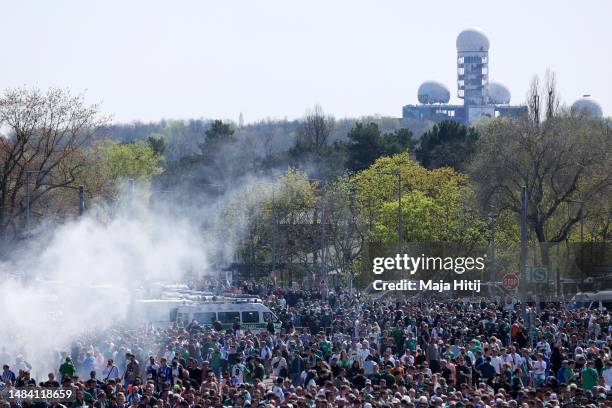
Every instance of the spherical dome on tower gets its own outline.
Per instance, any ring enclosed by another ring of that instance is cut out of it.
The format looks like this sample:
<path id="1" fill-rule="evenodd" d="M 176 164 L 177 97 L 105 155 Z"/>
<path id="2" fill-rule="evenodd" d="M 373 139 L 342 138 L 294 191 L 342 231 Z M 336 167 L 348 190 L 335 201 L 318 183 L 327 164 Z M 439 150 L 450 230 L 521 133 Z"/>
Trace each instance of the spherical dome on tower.
<path id="1" fill-rule="evenodd" d="M 498 82 L 490 82 L 488 85 L 487 90 L 489 102 L 493 104 L 510 104 L 511 94 L 508 88 L 504 85 Z"/>
<path id="2" fill-rule="evenodd" d="M 461 52 L 480 51 L 488 51 L 489 47 L 489 41 L 487 36 L 481 29 L 477 28 L 470 28 L 462 31 L 458 36 L 456 42 L 457 51 Z"/>
<path id="3" fill-rule="evenodd" d="M 594 117 L 598 117 L 598 118 L 603 116 L 603 112 L 601 107 L 598 102 L 592 99 L 589 95 L 586 95 L 581 98 L 575 101 L 571 106 L 572 110 L 576 112 L 585 111 L 589 114 Z"/>
<path id="4" fill-rule="evenodd" d="M 440 82 L 436 81 L 425 81 L 419 86 L 417 94 L 418 100 L 419 102 L 424 104 L 443 103 L 448 103 L 450 99 L 450 91 L 445 85 Z"/>

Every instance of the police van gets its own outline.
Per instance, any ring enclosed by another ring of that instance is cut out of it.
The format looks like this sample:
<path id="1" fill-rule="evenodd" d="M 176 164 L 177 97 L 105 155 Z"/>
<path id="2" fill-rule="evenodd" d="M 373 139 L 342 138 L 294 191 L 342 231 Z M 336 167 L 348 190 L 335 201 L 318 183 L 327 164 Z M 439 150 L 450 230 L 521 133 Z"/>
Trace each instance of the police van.
<path id="1" fill-rule="evenodd" d="M 275 314 L 256 297 L 241 296 L 225 297 L 207 297 L 196 300 L 180 298 L 173 299 L 140 300 L 135 302 L 135 310 L 133 315 L 136 319 L 143 320 L 155 326 L 167 326 L 176 322 L 186 325 L 196 320 L 200 325 L 211 327 L 216 320 L 220 322 L 224 330 L 230 329 L 237 320 L 244 330 L 250 330 L 254 332 L 259 332 L 267 329 L 267 322 L 271 318 L 276 330 L 280 329 L 281 323 Z"/>
<path id="2" fill-rule="evenodd" d="M 598 309 L 601 310 L 612 310 L 612 290 L 603 290 L 605 291 L 582 292 L 578 292 L 568 303 L 565 307 L 569 310 L 582 308 L 590 310 Z"/>

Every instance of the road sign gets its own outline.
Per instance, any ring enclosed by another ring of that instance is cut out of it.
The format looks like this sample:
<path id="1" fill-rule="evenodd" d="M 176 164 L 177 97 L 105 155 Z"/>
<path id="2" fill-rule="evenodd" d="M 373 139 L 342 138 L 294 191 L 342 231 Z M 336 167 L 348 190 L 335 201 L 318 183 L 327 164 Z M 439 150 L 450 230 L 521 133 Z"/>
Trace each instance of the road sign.
<path id="1" fill-rule="evenodd" d="M 519 278 L 516 274 L 512 273 L 508 273 L 503 277 L 502 281 L 502 285 L 505 289 L 512 290 L 517 288 L 519 283 Z"/>
<path id="2" fill-rule="evenodd" d="M 548 270 L 546 266 L 532 266 L 527 268 L 527 275 L 529 283 L 546 283 L 548 280 Z"/>

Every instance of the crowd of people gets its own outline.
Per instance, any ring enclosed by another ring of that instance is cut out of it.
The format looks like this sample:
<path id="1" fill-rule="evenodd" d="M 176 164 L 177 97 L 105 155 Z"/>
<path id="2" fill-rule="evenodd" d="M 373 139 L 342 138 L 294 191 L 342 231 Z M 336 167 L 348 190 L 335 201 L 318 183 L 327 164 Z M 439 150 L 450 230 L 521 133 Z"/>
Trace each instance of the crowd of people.
<path id="1" fill-rule="evenodd" d="M 360 293 L 350 294 L 340 288 L 331 289 L 324 286 L 311 290 L 282 289 L 270 283 L 247 282 L 235 290 L 260 296 L 282 323 L 280 329 L 270 321 L 265 329 L 254 332 L 242 327 L 238 320 L 229 328 L 202 325 L 195 321 L 178 323 L 170 327 L 118 327 L 100 334 L 84 336 L 69 349 L 58 352 L 55 370 L 42 378 L 31 378 L 32 369 L 24 355 L 13 358 L 3 353 L 0 408 L 16 407 L 85 406 L 100 408 L 192 408 L 225 406 L 238 407 L 536 407 L 612 407 L 612 324 L 610 312 L 597 310 L 567 310 L 560 304 L 514 306 L 492 300 L 374 299 Z M 7 400 L 7 391 L 13 387 L 57 387 L 75 389 L 74 399 L 67 402 Z"/>

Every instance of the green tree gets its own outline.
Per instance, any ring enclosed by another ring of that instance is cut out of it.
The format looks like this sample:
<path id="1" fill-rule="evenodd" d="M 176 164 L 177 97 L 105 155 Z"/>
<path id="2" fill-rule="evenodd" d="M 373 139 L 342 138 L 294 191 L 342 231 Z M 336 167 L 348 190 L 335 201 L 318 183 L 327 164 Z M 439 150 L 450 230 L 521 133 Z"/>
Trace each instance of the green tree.
<path id="1" fill-rule="evenodd" d="M 364 124 L 358 121 L 348 134 L 349 141 L 347 146 L 348 156 L 347 168 L 353 171 L 359 171 L 367 168 L 381 155 L 382 149 L 382 143 L 380 131 L 377 124 L 374 123 Z"/>
<path id="2" fill-rule="evenodd" d="M 481 234 L 486 227 L 475 209 L 469 205 L 471 190 L 466 176 L 449 168 L 428 170 L 410 159 L 407 153 L 386 157 L 382 157 L 375 161 L 373 165 L 355 175 L 354 182 L 357 187 L 357 196 L 363 219 L 369 233 L 369 238 L 379 242 L 391 243 L 397 241 L 397 178 L 389 173 L 400 172 L 401 178 L 403 228 L 403 237 L 407 241 L 482 242 Z"/>
<path id="3" fill-rule="evenodd" d="M 234 137 L 234 131 L 229 123 L 225 123 L 220 120 L 214 120 L 211 125 L 205 132 L 205 140 L 203 145 L 201 146 L 204 151 L 211 149 L 217 148 L 221 145 L 227 143 L 232 143 L 236 141 Z"/>
<path id="4" fill-rule="evenodd" d="M 164 135 L 156 134 L 152 134 L 147 138 L 147 142 L 153 151 L 157 154 L 161 156 L 163 155 L 166 149 L 166 142 L 163 136 Z"/>
<path id="5" fill-rule="evenodd" d="M 102 161 L 102 174 L 114 182 L 129 178 L 145 181 L 150 181 L 151 177 L 162 172 L 162 168 L 160 165 L 163 159 L 161 155 L 155 151 L 148 143 L 141 141 L 137 141 L 133 143 L 124 144 L 113 142 L 109 142 L 102 147 L 102 153 L 101 157 Z"/>
<path id="6" fill-rule="evenodd" d="M 393 155 L 407 151 L 412 152 L 417 142 L 413 138 L 413 133 L 408 129 L 402 128 L 391 132 L 384 133 L 382 137 L 383 151 L 383 155 Z"/>
<path id="7" fill-rule="evenodd" d="M 472 127 L 468 127 L 455 121 L 448 120 L 442 122 L 423 134 L 420 140 L 420 145 L 416 152 L 416 156 L 420 163 L 427 168 L 432 169 L 443 167 L 451 167 L 457 170 L 464 170 L 465 165 L 475 151 L 475 147 L 478 136 L 476 132 Z"/>
<path id="8" fill-rule="evenodd" d="M 163 157 L 154 151 L 149 144 L 143 141 L 138 141 L 131 143 L 120 143 L 108 140 L 103 142 L 99 142 L 88 148 L 84 153 L 84 158 L 86 165 L 81 168 L 74 183 L 84 185 L 87 199 L 100 198 L 109 201 L 115 200 L 119 194 L 121 184 L 127 179 L 133 179 L 146 184 L 150 182 L 152 177 L 163 172 L 162 163 Z"/>
<path id="9" fill-rule="evenodd" d="M 7 134 L 0 136 L 0 245 L 14 239 L 25 229 L 27 202 L 29 198 L 32 222 L 55 211 L 62 211 L 57 205 L 56 198 L 69 191 L 74 196 L 78 175 L 85 164 L 84 155 L 85 146 L 95 137 L 99 128 L 106 123 L 106 119 L 100 116 L 97 105 L 86 105 L 82 96 L 74 96 L 64 90 L 52 89 L 45 91 L 28 88 L 17 88 L 3 91 L 0 95 L 0 129 Z"/>
<path id="10" fill-rule="evenodd" d="M 385 155 L 391 155 L 405 152 L 414 145 L 412 138 L 412 133 L 406 129 L 401 129 L 382 135 L 377 124 L 373 122 L 366 124 L 358 121 L 348 134 L 347 151 L 348 153 L 347 168 L 353 171 L 359 171 L 367 168 L 378 158 Z"/>
<path id="11" fill-rule="evenodd" d="M 267 264 L 271 268 L 272 258 L 272 248 L 274 243 L 276 267 L 282 272 L 296 273 L 311 272 L 318 270 L 312 257 L 313 253 L 319 250 L 317 246 L 319 241 L 314 238 L 319 236 L 320 226 L 317 211 L 319 202 L 318 189 L 318 182 L 310 180 L 305 172 L 290 167 L 285 173 L 272 183 L 247 185 L 233 196 L 228 209 L 224 212 L 223 229 L 226 233 L 226 238 L 232 240 L 232 245 L 236 246 L 239 261 L 255 269 Z"/>
<path id="12" fill-rule="evenodd" d="M 488 122 L 478 143 L 477 150 L 470 168 L 470 175 L 476 187 L 478 203 L 484 208 L 492 205 L 501 212 L 511 212 L 517 219 L 520 212 L 522 186 L 527 187 L 527 221 L 540 248 L 540 257 L 542 264 L 549 265 L 549 247 L 567 240 L 575 226 L 581 220 L 581 212 L 594 205 L 602 209 L 601 203 L 609 203 L 612 195 L 612 139 L 609 124 L 601 120 L 559 110 L 554 80 L 549 78 L 541 91 L 536 81 L 532 86 L 528 100 L 529 117 L 516 119 L 500 118 Z M 545 119 L 540 119 L 540 112 L 545 112 Z"/>

